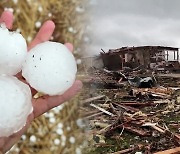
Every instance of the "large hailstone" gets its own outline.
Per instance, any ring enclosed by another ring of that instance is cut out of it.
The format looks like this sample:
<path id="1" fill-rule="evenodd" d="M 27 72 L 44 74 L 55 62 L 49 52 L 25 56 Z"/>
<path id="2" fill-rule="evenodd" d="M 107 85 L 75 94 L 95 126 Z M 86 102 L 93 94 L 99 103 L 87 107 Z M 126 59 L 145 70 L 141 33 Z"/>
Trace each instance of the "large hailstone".
<path id="1" fill-rule="evenodd" d="M 23 62 L 24 62 L 27 52 L 27 45 L 25 40 L 22 35 L 16 32 L 9 32 L 7 28 L 3 25 L 1 25 L 0 28 L 0 74 L 14 75 L 21 71 Z"/>
<path id="2" fill-rule="evenodd" d="M 68 89 L 71 87 L 75 80 L 77 69 L 76 62 L 74 57 L 67 47 L 60 43 L 53 42 L 47 41 L 36 46 L 32 49 L 29 51 L 22 69 L 22 73 L 28 83 L 34 88 L 38 91 L 49 95 L 57 95 L 62 94 Z"/>
<path id="3" fill-rule="evenodd" d="M 31 99 L 32 99 L 31 91 L 28 85 L 27 85 L 20 81 L 15 77 L 5 76 L 0 76 L 0 123 L 0 137 L 7 137 L 15 133 L 21 129 L 25 126 L 26 122 L 28 116 L 33 110 Z"/>

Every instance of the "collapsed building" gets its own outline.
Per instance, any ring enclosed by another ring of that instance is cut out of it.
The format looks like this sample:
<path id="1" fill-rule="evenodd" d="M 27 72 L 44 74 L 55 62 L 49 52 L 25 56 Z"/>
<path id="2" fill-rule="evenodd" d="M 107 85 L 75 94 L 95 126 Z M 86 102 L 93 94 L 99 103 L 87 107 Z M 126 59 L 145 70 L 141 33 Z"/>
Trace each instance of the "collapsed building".
<path id="1" fill-rule="evenodd" d="M 172 71 L 176 71 L 174 72 L 180 71 L 180 65 L 179 60 L 180 62 L 180 57 L 178 48 L 173 47 L 155 46 L 139 46 L 137 47 L 124 47 L 116 49 L 111 49 L 107 52 L 102 51 L 98 56 L 82 58 L 84 62 L 85 66 L 85 68 L 93 67 L 98 68 L 106 68 L 106 69 L 115 71 L 119 70 L 123 70 L 127 68 L 134 70 L 135 69 L 140 67 L 144 67 L 146 69 L 150 69 L 160 71 L 165 71 L 167 70 Z"/>
<path id="2" fill-rule="evenodd" d="M 138 68 L 136 67 L 142 66 L 145 68 L 149 69 L 164 70 L 170 70 L 177 71 L 180 69 L 179 58 L 179 53 L 178 48 L 171 47 L 157 46 L 139 46 L 137 47 L 124 47 L 117 49 L 110 49 L 107 53 L 103 52 L 101 52 L 99 58 L 102 59 L 104 67 L 110 70 L 122 70 L 122 69 L 127 67 L 133 69 Z"/>

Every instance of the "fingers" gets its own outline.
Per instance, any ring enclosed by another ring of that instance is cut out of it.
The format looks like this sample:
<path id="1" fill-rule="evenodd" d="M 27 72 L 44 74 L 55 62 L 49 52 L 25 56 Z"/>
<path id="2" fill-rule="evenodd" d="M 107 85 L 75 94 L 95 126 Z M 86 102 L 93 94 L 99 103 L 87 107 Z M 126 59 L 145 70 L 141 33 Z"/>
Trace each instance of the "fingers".
<path id="1" fill-rule="evenodd" d="M 0 19 L 0 23 L 3 23 L 4 22 L 7 28 L 10 29 L 12 28 L 13 20 L 13 14 L 9 11 L 4 11 L 2 14 Z"/>
<path id="2" fill-rule="evenodd" d="M 82 88 L 82 82 L 78 80 L 76 80 L 71 88 L 64 93 L 63 95 L 53 96 L 47 96 L 43 98 L 40 98 L 35 100 L 35 99 L 33 100 L 34 112 L 34 117 L 38 117 L 39 116 L 45 112 L 46 112 L 54 107 L 55 107 L 70 99 L 76 95 Z"/>
<path id="3" fill-rule="evenodd" d="M 54 33 L 55 26 L 54 22 L 50 20 L 49 20 L 45 22 L 40 29 L 35 38 L 30 44 L 28 48 L 28 50 L 29 50 L 38 44 L 49 40 L 52 35 L 53 31 Z"/>
<path id="4" fill-rule="evenodd" d="M 73 52 L 73 45 L 70 43 L 65 43 L 64 45 L 72 52 Z"/>
<path id="5" fill-rule="evenodd" d="M 49 40 L 53 33 L 55 28 L 55 25 L 53 21 L 49 20 L 45 22 L 40 29 L 36 36 L 34 40 L 29 44 L 28 49 L 29 50 L 36 46 L 38 44 Z M 65 43 L 65 45 L 72 53 L 73 49 L 73 45 L 70 43 Z"/>

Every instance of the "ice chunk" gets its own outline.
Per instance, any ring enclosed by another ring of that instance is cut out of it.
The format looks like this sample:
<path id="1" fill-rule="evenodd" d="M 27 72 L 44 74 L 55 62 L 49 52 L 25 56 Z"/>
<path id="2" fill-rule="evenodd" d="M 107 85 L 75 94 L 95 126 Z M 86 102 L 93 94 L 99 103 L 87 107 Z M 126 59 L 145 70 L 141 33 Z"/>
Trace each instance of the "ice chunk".
<path id="1" fill-rule="evenodd" d="M 14 75 L 21 71 L 22 67 L 22 62 L 23 64 L 27 53 L 27 47 L 26 42 L 22 35 L 16 32 L 9 32 L 7 28 L 2 25 L 0 27 L 0 74 Z"/>
<path id="2" fill-rule="evenodd" d="M 71 87 L 75 80 L 77 69 L 76 62 L 74 57 L 71 52 L 67 49 L 67 47 L 60 43 L 52 42 L 48 41 L 38 45 L 32 49 L 30 51 L 28 54 L 25 62 L 22 69 L 22 73 L 25 78 L 30 85 L 38 91 L 44 93 L 44 94 L 55 95 L 62 94 L 68 89 Z"/>
<path id="3" fill-rule="evenodd" d="M 26 123 L 27 118 L 30 113 L 31 113 L 33 109 L 31 99 L 32 98 L 31 91 L 28 85 L 25 84 L 17 79 L 16 77 L 4 76 L 1 75 L 0 78 L 0 125 L 0 137 L 7 137 L 18 131 L 23 128 L 23 127 Z"/>

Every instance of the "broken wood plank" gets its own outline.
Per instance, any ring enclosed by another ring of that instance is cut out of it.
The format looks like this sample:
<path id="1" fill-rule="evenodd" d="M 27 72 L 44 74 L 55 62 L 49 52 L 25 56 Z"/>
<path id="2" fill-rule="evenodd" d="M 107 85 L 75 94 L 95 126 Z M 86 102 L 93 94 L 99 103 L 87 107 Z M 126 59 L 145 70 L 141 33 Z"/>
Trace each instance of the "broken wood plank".
<path id="1" fill-rule="evenodd" d="M 148 136 L 151 134 L 147 131 L 143 131 L 145 130 L 139 128 L 135 128 L 131 126 L 126 125 L 120 126 L 118 127 L 123 129 L 124 127 L 124 131 L 125 130 L 132 133 L 137 135 L 140 136 Z"/>
<path id="2" fill-rule="evenodd" d="M 165 133 L 165 130 L 161 128 L 156 124 L 158 123 L 151 123 L 149 122 L 142 125 L 143 126 L 147 126 L 151 127 L 157 131 L 161 133 Z"/>
<path id="3" fill-rule="evenodd" d="M 108 115 L 113 116 L 114 116 L 114 114 L 106 110 L 105 109 L 98 106 L 94 104 L 91 104 L 89 105 L 99 110 Z"/>
<path id="4" fill-rule="evenodd" d="M 82 100 L 81 102 L 83 105 L 87 103 L 89 103 L 96 100 L 101 99 L 107 96 L 103 95 L 100 95 L 95 97 L 94 97 L 86 99 L 87 100 Z"/>

